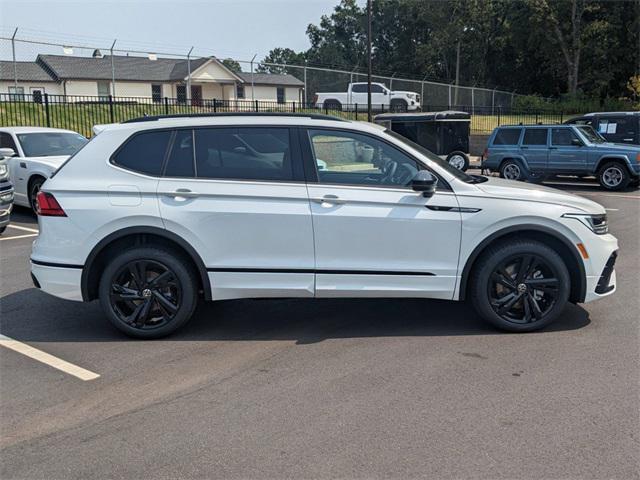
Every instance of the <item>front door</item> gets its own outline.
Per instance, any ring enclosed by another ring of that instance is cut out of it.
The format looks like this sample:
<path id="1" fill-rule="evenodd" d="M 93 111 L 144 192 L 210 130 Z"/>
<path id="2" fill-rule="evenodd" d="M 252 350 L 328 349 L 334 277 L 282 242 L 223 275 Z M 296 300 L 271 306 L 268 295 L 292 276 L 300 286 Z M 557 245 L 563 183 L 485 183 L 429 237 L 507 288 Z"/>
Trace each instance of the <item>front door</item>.
<path id="1" fill-rule="evenodd" d="M 201 106 L 202 104 L 202 86 L 200 85 L 192 85 L 191 88 L 191 104 L 195 106 Z"/>
<path id="2" fill-rule="evenodd" d="M 160 212 L 166 228 L 183 238 L 199 252 L 209 273 L 213 299 L 246 297 L 313 296 L 314 247 L 311 216 L 297 139 L 297 132 L 284 127 L 218 127 L 176 130 L 163 175 L 158 187 Z"/>
<path id="3" fill-rule="evenodd" d="M 571 127 L 557 127 L 551 129 L 551 146 L 549 147 L 548 170 L 557 173 L 578 174 L 587 172 L 587 158 L 588 154 L 581 141 Z"/>
<path id="4" fill-rule="evenodd" d="M 310 158 L 310 168 L 315 170 L 308 186 L 315 238 L 316 278 L 316 297 L 364 296 L 421 296 L 435 298 L 451 299 L 455 288 L 461 229 L 461 216 L 455 195 L 444 186 L 429 200 L 407 186 L 422 166 L 394 146 L 374 137 L 346 130 L 314 129 L 301 136 Z"/>
<path id="5" fill-rule="evenodd" d="M 528 168 L 533 172 L 542 172 L 547 168 L 548 152 L 548 128 L 532 127 L 526 128 L 524 134 L 521 146 L 521 152 L 527 163 Z"/>

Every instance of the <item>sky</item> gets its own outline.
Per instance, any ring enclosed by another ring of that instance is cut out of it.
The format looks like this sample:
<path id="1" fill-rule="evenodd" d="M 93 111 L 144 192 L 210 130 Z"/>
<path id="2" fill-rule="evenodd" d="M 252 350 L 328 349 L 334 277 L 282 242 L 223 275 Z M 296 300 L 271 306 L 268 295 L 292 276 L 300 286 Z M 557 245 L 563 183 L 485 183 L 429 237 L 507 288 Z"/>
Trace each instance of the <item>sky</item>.
<path id="1" fill-rule="evenodd" d="M 14 29 L 18 27 L 17 39 L 42 39 L 54 43 L 97 46 L 108 49 L 114 39 L 118 39 L 116 47 L 161 53 L 186 53 L 194 45 L 194 55 L 214 55 L 221 58 L 231 57 L 241 60 L 262 59 L 273 47 L 288 47 L 298 51 L 308 48 L 309 44 L 305 31 L 309 23 L 318 23 L 322 15 L 331 13 L 338 0 L 211 0 L 207 1 L 181 0 L 89 0 L 79 1 L 57 0 L 0 0 L 0 37 L 11 37 Z M 37 53 L 62 53 L 61 47 L 45 47 L 17 42 L 16 55 L 19 60 L 34 60 Z M 11 44 L 5 40 L 0 40 L 0 59 L 11 59 Z M 74 54 L 82 54 L 77 48 Z"/>

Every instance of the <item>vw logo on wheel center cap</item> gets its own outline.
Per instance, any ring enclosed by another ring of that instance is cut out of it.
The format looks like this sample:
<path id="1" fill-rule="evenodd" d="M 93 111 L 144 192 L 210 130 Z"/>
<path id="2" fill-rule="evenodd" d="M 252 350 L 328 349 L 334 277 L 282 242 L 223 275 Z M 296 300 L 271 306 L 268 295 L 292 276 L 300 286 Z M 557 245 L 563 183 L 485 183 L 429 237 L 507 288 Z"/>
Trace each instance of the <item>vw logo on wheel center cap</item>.
<path id="1" fill-rule="evenodd" d="M 142 296 L 145 298 L 150 298 L 152 295 L 152 291 L 149 289 L 144 289 L 142 292 Z"/>
<path id="2" fill-rule="evenodd" d="M 525 293 L 527 290 L 527 285 L 523 283 L 519 284 L 517 286 L 518 293 Z"/>

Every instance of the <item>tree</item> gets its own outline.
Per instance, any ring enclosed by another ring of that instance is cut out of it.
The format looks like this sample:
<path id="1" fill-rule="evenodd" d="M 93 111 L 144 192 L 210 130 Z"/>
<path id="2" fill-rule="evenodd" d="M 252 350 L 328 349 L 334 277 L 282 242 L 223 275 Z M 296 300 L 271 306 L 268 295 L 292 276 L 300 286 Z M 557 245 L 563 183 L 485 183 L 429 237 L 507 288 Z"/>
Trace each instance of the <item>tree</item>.
<path id="1" fill-rule="evenodd" d="M 269 53 L 257 67 L 256 72 L 277 74 L 292 73 L 292 69 L 276 65 L 265 65 L 265 63 L 292 65 L 304 65 L 305 59 L 305 53 L 297 53 L 293 50 L 289 48 L 274 48 Z"/>
<path id="2" fill-rule="evenodd" d="M 226 67 L 232 71 L 232 72 L 237 73 L 241 72 L 242 70 L 240 63 L 235 60 L 230 58 L 225 58 L 227 59 L 222 60 L 222 62 Z"/>

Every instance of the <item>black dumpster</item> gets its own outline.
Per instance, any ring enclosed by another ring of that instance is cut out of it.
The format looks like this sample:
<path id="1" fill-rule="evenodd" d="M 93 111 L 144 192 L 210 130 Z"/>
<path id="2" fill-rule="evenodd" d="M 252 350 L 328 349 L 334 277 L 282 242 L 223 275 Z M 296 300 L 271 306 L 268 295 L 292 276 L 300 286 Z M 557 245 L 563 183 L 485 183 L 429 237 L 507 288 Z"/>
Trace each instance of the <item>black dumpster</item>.
<path id="1" fill-rule="evenodd" d="M 445 158 L 453 166 L 464 171 L 469 167 L 469 142 L 471 115 L 465 112 L 455 111 L 441 111 L 439 112 L 405 113 L 390 113 L 377 115 L 374 119 L 375 123 L 382 125 L 424 147 L 432 152 Z"/>

